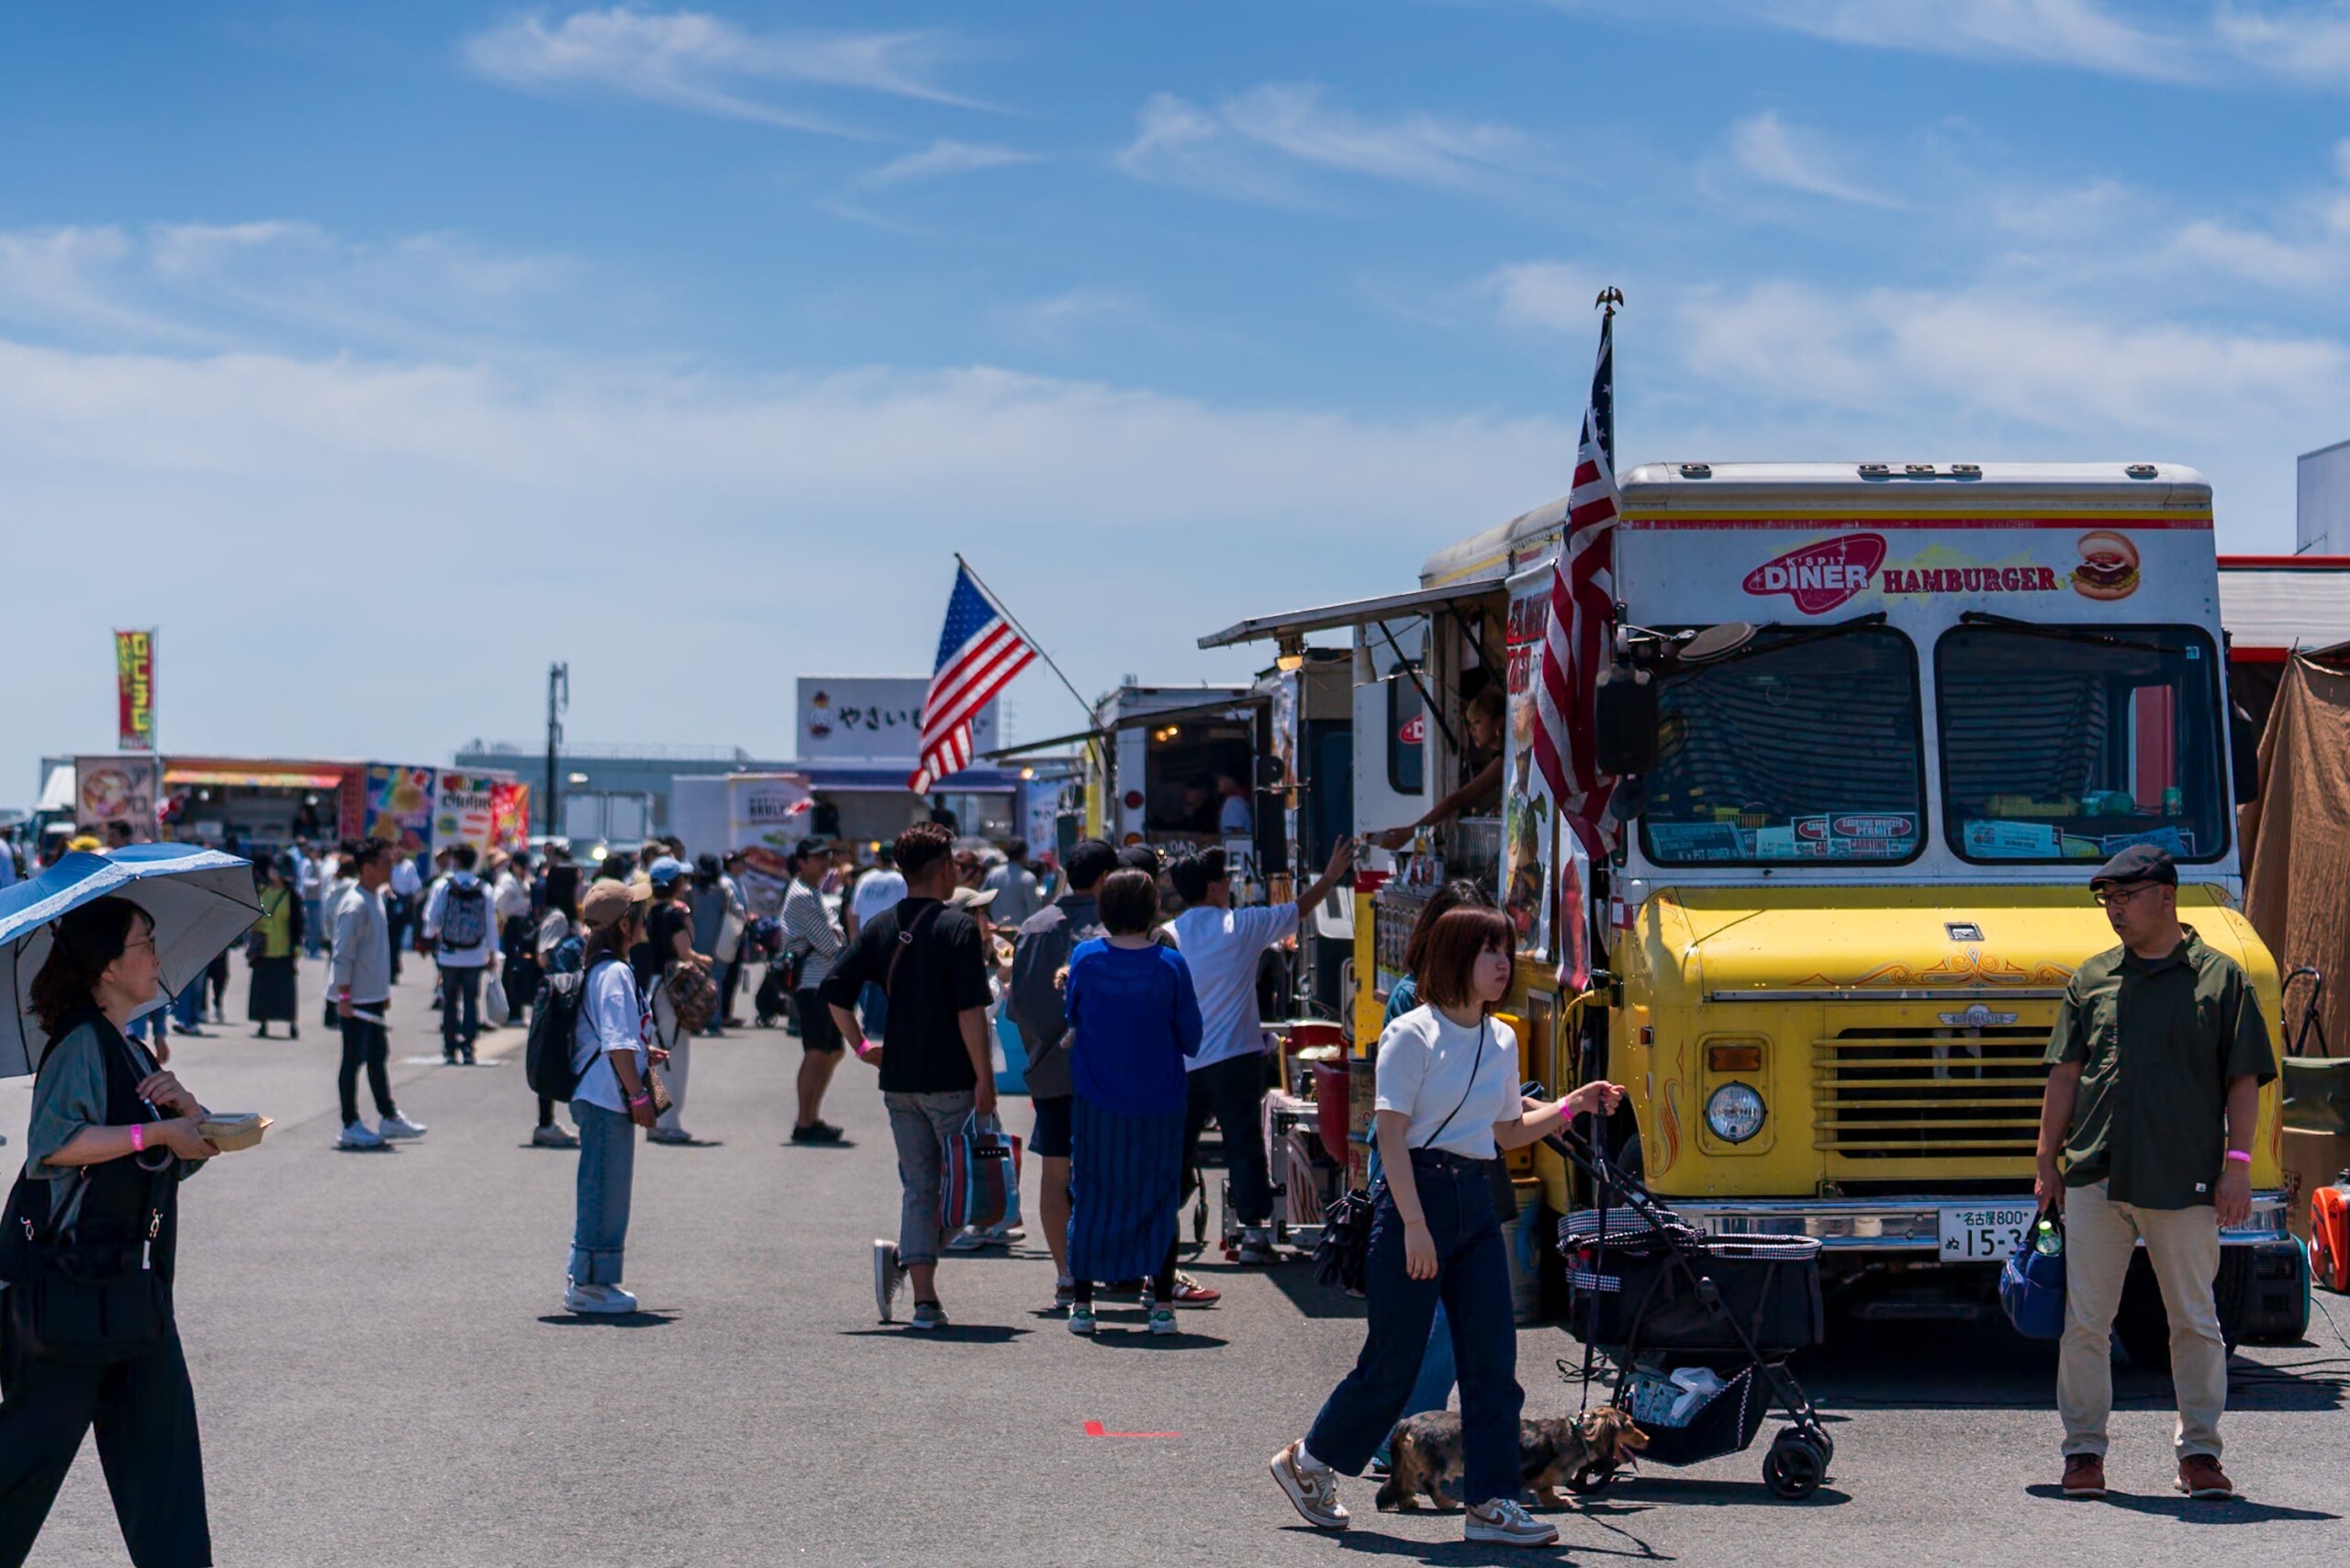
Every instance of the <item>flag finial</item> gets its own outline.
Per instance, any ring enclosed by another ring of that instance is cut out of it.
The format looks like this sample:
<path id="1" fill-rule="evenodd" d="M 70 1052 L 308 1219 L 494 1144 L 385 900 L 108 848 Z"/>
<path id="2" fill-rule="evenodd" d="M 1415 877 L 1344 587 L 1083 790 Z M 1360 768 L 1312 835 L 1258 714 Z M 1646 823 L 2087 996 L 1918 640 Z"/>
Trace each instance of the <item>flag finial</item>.
<path id="1" fill-rule="evenodd" d="M 1611 285 L 1602 288 L 1595 301 L 1595 308 L 1603 308 L 1610 317 L 1617 309 L 1625 306 L 1625 297 L 1620 288 Z"/>

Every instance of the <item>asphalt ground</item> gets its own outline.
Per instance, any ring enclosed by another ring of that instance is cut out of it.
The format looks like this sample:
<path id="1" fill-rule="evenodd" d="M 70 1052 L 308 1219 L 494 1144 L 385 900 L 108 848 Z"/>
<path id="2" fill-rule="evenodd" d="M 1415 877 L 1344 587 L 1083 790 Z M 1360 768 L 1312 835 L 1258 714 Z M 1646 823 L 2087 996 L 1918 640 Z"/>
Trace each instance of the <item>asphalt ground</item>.
<path id="1" fill-rule="evenodd" d="M 1313 1284 L 1309 1266 L 1194 1268 L 1227 1293 L 1171 1338 L 1149 1338 L 1134 1307 L 1111 1305 L 1098 1340 L 1076 1339 L 1046 1310 L 1053 1275 L 1040 1242 L 942 1268 L 952 1328 L 929 1336 L 874 1322 L 868 1245 L 895 1229 L 895 1166 L 870 1070 L 845 1062 L 828 1112 L 852 1141 L 831 1150 L 787 1145 L 797 1040 L 756 1030 L 695 1045 L 686 1117 L 700 1147 L 640 1148 L 626 1278 L 645 1309 L 626 1320 L 577 1319 L 560 1309 L 576 1156 L 532 1148 L 518 1028 L 485 1036 L 480 1068 L 441 1067 L 425 984 L 412 966 L 392 1008 L 395 1094 L 430 1136 L 381 1154 L 335 1151 L 334 1042 L 313 1020 L 299 1042 L 253 1040 L 241 1022 L 176 1045 L 173 1065 L 207 1104 L 277 1119 L 261 1148 L 227 1157 L 185 1188 L 179 1309 L 202 1417 L 213 1535 L 221 1564 L 1320 1563 L 1370 1556 L 1451 1564 L 1519 1554 L 1462 1544 L 1459 1517 L 1375 1515 L 1368 1482 L 1346 1486 L 1357 1528 L 1340 1540 L 1308 1531 L 1265 1474 L 1266 1457 L 1302 1429 L 1360 1347 L 1360 1307 Z M 1686 1471 L 1652 1469 L 1558 1518 L 1561 1556 L 1580 1562 L 2302 1564 L 2350 1561 L 2350 1427 L 2341 1410 L 2350 1348 L 2322 1316 L 2307 1346 L 2247 1350 L 2236 1362 L 2228 1465 L 2247 1500 L 2190 1505 L 2172 1494 L 2166 1382 L 2122 1371 L 2108 1503 L 2059 1500 L 2052 1353 L 1993 1331 L 1925 1326 L 1849 1333 L 1798 1369 L 1832 1419 L 1838 1451 L 1829 1484 L 1807 1504 L 1774 1502 L 1759 1478 L 1763 1447 Z M 124 1561 L 93 1446 L 85 1444 L 32 1562 L 74 1565 Z M 1529 1414 L 1575 1408 L 1553 1364 L 1580 1352 L 1561 1331 L 1539 1327 L 1517 1338 Z M 0 1126 L 20 1148 L 29 1084 L 0 1084 Z M 305 1008 L 318 1007 L 319 968 L 303 965 Z M 2348 1328 L 2350 1299 L 2319 1297 Z"/>

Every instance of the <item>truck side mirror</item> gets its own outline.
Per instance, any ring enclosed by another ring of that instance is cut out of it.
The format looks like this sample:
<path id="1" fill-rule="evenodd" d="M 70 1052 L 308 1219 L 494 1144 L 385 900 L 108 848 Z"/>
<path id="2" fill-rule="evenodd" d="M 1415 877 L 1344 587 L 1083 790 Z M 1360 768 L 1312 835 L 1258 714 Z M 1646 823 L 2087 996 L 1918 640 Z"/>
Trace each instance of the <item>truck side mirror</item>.
<path id="1" fill-rule="evenodd" d="M 1656 756 L 1659 713 L 1657 692 L 1649 671 L 1625 665 L 1611 665 L 1599 675 L 1595 694 L 1595 729 L 1598 767 L 1604 773 L 1623 776 L 1646 774 L 1652 769 Z"/>

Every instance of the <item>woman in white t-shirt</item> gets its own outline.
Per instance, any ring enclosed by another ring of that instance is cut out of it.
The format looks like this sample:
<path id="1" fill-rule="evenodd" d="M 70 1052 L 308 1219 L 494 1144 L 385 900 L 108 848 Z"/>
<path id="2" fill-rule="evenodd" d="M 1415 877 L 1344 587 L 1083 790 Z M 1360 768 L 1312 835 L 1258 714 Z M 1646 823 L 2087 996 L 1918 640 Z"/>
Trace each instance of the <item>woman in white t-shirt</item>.
<path id="1" fill-rule="evenodd" d="M 1511 984 L 1516 933 L 1507 917 L 1488 906 L 1448 910 L 1431 926 L 1419 973 L 1420 1005 L 1394 1019 L 1382 1036 L 1377 1057 L 1375 1132 L 1382 1166 L 1366 1262 L 1369 1332 L 1356 1366 L 1329 1395 L 1309 1432 L 1270 1462 L 1274 1477 L 1309 1524 L 1343 1530 L 1350 1518 L 1336 1495 L 1336 1471 L 1359 1475 L 1399 1416 L 1416 1378 L 1438 1302 L 1444 1304 L 1457 1361 L 1463 1430 L 1465 1536 L 1471 1541 L 1534 1546 L 1556 1540 L 1556 1528 L 1529 1517 L 1519 1504 L 1518 1421 L 1524 1395 L 1516 1379 L 1515 1327 L 1505 1241 L 1492 1200 L 1486 1166 L 1502 1150 L 1527 1147 L 1583 1112 L 1613 1110 L 1624 1091 L 1601 1081 L 1550 1103 L 1521 1100 L 1515 1035 L 1490 1015 Z"/>
<path id="2" fill-rule="evenodd" d="M 655 1118 L 646 1081 L 656 1053 L 651 1048 L 649 1019 L 626 954 L 643 935 L 644 897 L 621 882 L 599 879 L 586 895 L 580 911 L 585 975 L 574 1039 L 573 1067 L 580 1073 L 570 1105 L 580 1145 L 575 1232 L 565 1305 L 577 1313 L 621 1314 L 635 1310 L 637 1299 L 621 1286 L 632 1193 L 636 1127 L 652 1127 Z"/>

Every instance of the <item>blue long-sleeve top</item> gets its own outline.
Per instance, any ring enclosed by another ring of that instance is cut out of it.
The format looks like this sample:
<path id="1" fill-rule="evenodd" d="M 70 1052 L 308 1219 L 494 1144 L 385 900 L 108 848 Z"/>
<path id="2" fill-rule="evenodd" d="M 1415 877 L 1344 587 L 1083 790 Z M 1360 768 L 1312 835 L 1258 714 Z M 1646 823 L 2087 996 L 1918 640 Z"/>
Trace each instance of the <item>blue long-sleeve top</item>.
<path id="1" fill-rule="evenodd" d="M 1161 946 L 1126 950 L 1099 937 L 1080 944 L 1071 955 L 1063 1006 L 1069 1027 L 1069 1058 L 1075 1092 L 1097 1106 L 1125 1116 L 1156 1116 L 1181 1113 L 1186 1102 L 1186 1058 L 1198 1053 L 1203 1030 L 1190 969 L 1179 952 Z"/>

